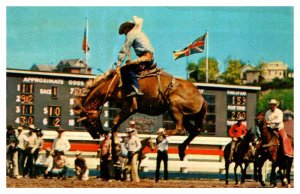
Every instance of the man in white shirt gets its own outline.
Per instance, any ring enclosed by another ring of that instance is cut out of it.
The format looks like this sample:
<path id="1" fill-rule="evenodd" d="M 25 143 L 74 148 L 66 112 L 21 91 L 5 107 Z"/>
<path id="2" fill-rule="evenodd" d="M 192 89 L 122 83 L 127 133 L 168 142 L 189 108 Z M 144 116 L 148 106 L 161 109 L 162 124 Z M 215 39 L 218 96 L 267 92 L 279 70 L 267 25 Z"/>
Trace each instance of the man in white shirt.
<path id="1" fill-rule="evenodd" d="M 26 148 L 28 143 L 28 139 L 24 132 L 23 131 L 23 126 L 18 126 L 17 128 L 18 132 L 17 139 L 18 137 L 18 142 L 19 142 L 17 146 L 18 156 L 18 161 L 19 175 L 23 176 L 24 174 L 24 165 L 26 156 L 25 151 Z"/>
<path id="2" fill-rule="evenodd" d="M 66 131 L 62 128 L 59 128 L 56 130 L 58 134 L 58 136 L 54 139 L 52 147 L 52 152 L 53 150 L 55 154 L 57 154 L 57 150 L 62 150 L 64 154 L 68 151 L 70 150 L 71 146 L 69 142 L 66 138 L 62 136 L 64 131 Z"/>
<path id="3" fill-rule="evenodd" d="M 29 132 L 26 134 L 28 139 L 28 144 L 26 149 L 25 150 L 26 155 L 27 159 L 25 167 L 25 171 L 24 173 L 25 177 L 29 172 L 29 176 L 30 178 L 34 178 L 34 162 L 35 164 L 34 157 L 34 153 L 35 151 L 38 147 L 37 136 L 35 132 L 34 132 L 36 129 L 34 125 L 29 125 L 28 130 L 29 128 Z"/>
<path id="4" fill-rule="evenodd" d="M 128 133 L 129 139 L 127 140 L 126 147 L 128 151 L 128 164 L 131 164 L 131 177 L 132 181 L 139 182 L 140 182 L 139 176 L 138 173 L 138 152 L 141 148 L 141 143 L 138 137 L 135 135 L 134 134 L 135 129 L 131 128 L 127 128 L 126 131 Z"/>
<path id="5" fill-rule="evenodd" d="M 158 182 L 159 180 L 160 170 L 160 165 L 162 160 L 164 164 L 164 180 L 168 180 L 168 145 L 168 141 L 165 134 L 165 129 L 163 128 L 159 128 L 158 131 L 158 135 L 156 141 L 158 151 L 157 152 L 156 170 L 155 175 L 155 182 Z"/>
<path id="6" fill-rule="evenodd" d="M 286 133 L 284 129 L 283 116 L 283 112 L 278 108 L 279 103 L 277 100 L 273 99 L 269 101 L 269 103 L 270 109 L 267 111 L 265 115 L 266 121 L 269 127 L 275 131 L 278 131 L 278 133 L 282 141 L 283 147 L 283 151 L 286 156 L 293 157 L 294 155 L 294 153 L 293 148 L 291 142 L 288 138 Z"/>
<path id="7" fill-rule="evenodd" d="M 53 158 L 51 154 L 51 148 L 49 147 L 47 147 L 45 151 L 45 156 L 44 154 L 40 154 L 37 159 L 35 165 L 35 170 L 37 178 L 40 178 L 42 173 L 43 174 L 44 174 L 45 178 L 49 177 L 48 176 L 48 172 L 50 172 L 53 166 Z"/>
<path id="8" fill-rule="evenodd" d="M 122 80 L 125 90 L 127 93 L 127 97 L 144 95 L 140 90 L 136 74 L 141 70 L 147 68 L 153 64 L 154 58 L 153 54 L 154 50 L 149 39 L 146 35 L 142 30 L 143 19 L 136 16 L 132 16 L 134 21 L 128 21 L 121 24 L 119 28 L 119 34 L 121 35 L 123 34 L 127 37 L 122 47 L 119 52 L 118 56 L 117 67 L 120 67 L 127 55 L 129 60 L 126 61 L 126 65 L 121 68 Z M 130 50 L 131 46 L 134 49 L 135 53 L 138 57 L 137 59 L 132 61 L 130 58 Z"/>

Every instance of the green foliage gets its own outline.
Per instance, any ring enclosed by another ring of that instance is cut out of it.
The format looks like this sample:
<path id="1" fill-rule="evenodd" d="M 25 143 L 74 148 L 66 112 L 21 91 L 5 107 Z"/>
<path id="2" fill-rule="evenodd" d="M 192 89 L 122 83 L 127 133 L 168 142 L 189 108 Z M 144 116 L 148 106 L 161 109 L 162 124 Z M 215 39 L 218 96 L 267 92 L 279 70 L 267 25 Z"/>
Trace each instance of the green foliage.
<path id="1" fill-rule="evenodd" d="M 288 109 L 292 111 L 294 111 L 294 90 L 292 89 L 273 89 L 275 90 L 264 91 L 266 92 L 261 92 L 258 102 L 258 112 L 264 111 L 268 110 L 269 106 L 268 103 L 271 99 L 275 99 L 279 101 L 280 103 L 279 107 L 281 110 L 285 110 Z"/>
<path id="2" fill-rule="evenodd" d="M 189 63 L 187 67 L 187 71 L 189 72 L 189 80 L 192 81 L 201 82 L 205 82 L 206 80 L 206 58 L 204 57 L 200 59 L 197 64 L 193 63 Z M 215 82 L 216 82 L 219 74 L 218 61 L 214 58 L 208 58 L 208 71 L 209 79 L 208 79 L 210 83 Z"/>
<path id="3" fill-rule="evenodd" d="M 230 84 L 240 85 L 241 83 L 240 74 L 240 70 L 244 65 L 244 64 L 241 60 L 237 59 L 233 59 L 229 58 L 227 61 L 228 65 L 225 72 L 220 76 L 222 78 L 223 82 L 223 83 Z"/>

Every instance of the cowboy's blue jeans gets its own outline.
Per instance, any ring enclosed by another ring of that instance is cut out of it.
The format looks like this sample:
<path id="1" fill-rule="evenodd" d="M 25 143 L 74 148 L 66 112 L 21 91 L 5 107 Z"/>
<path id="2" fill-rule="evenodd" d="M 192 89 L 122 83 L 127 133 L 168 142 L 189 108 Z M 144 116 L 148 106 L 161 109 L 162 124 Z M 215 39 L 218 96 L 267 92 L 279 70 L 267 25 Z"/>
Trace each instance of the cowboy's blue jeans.
<path id="1" fill-rule="evenodd" d="M 132 85 L 136 87 L 139 91 L 139 84 L 137 80 L 136 71 L 133 67 L 123 66 L 121 69 L 122 78 L 123 84 L 124 89 L 125 87 L 126 92 L 131 93 L 129 92 L 133 90 Z"/>

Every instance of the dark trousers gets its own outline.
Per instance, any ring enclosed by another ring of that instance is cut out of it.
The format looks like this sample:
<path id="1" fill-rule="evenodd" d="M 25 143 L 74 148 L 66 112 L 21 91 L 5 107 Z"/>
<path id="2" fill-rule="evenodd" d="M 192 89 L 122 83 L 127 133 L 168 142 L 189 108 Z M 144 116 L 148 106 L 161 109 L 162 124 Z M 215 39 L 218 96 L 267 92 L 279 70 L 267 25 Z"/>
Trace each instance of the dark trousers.
<path id="1" fill-rule="evenodd" d="M 121 74 L 122 78 L 123 86 L 128 94 L 129 93 L 132 91 L 133 91 L 132 85 L 134 85 L 139 91 L 139 82 L 138 84 L 136 73 L 137 75 L 137 69 L 136 71 L 137 66 L 135 65 L 126 65 L 121 68 Z"/>
<path id="2" fill-rule="evenodd" d="M 35 171 L 35 175 L 38 176 L 42 176 L 40 175 L 45 174 L 45 172 L 47 168 L 48 167 L 46 167 L 41 164 L 36 164 L 34 165 L 35 169 L 34 167 Z"/>
<path id="3" fill-rule="evenodd" d="M 101 178 L 105 180 L 108 180 L 113 178 L 114 176 L 113 160 L 103 160 L 102 162 L 101 160 L 100 166 Z"/>
<path id="4" fill-rule="evenodd" d="M 19 148 L 18 149 L 18 161 L 19 175 L 21 175 L 21 177 L 24 173 L 24 167 L 25 157 L 26 159 L 25 151 Z"/>
<path id="5" fill-rule="evenodd" d="M 165 162 L 164 163 L 164 180 L 168 180 L 168 155 L 167 150 L 161 151 L 158 150 L 157 157 L 156 165 L 155 180 L 157 181 L 159 180 L 160 170 L 161 161 Z"/>
<path id="6" fill-rule="evenodd" d="M 31 153 L 32 148 L 29 147 L 28 149 L 27 147 L 25 151 L 27 159 L 24 172 L 24 175 L 27 175 L 29 172 L 29 175 L 32 179 L 35 175 L 34 174 L 34 157 L 33 153 Z"/>

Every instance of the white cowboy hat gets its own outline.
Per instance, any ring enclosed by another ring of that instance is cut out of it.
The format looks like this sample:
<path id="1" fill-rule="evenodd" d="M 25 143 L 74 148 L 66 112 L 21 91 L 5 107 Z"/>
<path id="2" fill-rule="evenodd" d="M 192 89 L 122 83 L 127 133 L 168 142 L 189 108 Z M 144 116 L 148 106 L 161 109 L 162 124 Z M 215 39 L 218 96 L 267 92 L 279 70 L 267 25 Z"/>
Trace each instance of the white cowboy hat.
<path id="1" fill-rule="evenodd" d="M 125 33 L 124 30 L 127 28 L 131 28 L 132 29 L 135 25 L 136 24 L 131 21 L 127 21 L 123 23 L 122 23 L 119 28 L 119 34 L 121 35 Z"/>
<path id="2" fill-rule="evenodd" d="M 267 103 L 270 104 L 275 104 L 277 107 L 279 104 L 279 102 L 277 100 L 273 99 L 272 99 Z"/>
<path id="3" fill-rule="evenodd" d="M 237 119 L 237 121 L 243 121 L 244 119 L 244 117 L 240 116 L 238 116 Z"/>
<path id="4" fill-rule="evenodd" d="M 82 152 L 78 150 L 75 152 L 75 156 L 81 155 L 82 153 Z"/>
<path id="5" fill-rule="evenodd" d="M 24 129 L 23 126 L 19 126 L 18 125 L 17 130 L 23 130 Z"/>
<path id="6" fill-rule="evenodd" d="M 157 133 L 161 133 L 165 131 L 165 129 L 163 128 L 159 128 L 157 132 Z"/>
<path id="7" fill-rule="evenodd" d="M 29 129 L 35 130 L 36 129 L 35 126 L 36 125 L 30 124 L 29 127 Z"/>
<path id="8" fill-rule="evenodd" d="M 132 125 L 136 124 L 134 120 L 130 120 L 129 123 L 130 124 Z"/>
<path id="9" fill-rule="evenodd" d="M 130 133 L 135 131 L 135 129 L 133 128 L 126 128 L 126 133 Z"/>

